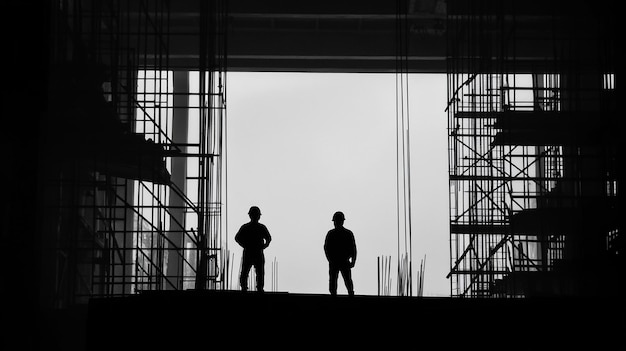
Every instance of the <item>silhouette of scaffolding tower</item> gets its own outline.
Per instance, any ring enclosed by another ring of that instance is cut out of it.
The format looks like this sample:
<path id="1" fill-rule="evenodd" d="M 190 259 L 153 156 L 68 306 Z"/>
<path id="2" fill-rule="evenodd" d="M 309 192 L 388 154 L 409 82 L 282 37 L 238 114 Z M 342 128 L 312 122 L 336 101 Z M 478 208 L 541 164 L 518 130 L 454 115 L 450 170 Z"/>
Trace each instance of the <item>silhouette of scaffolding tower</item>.
<path id="1" fill-rule="evenodd" d="M 609 11 L 590 12 L 586 5 L 560 1 L 525 1 L 523 7 L 516 7 L 514 1 L 448 1 L 448 84 L 450 212 L 451 295 L 459 297 L 524 297 L 540 295 L 593 295 L 616 291 L 617 268 L 623 260 L 620 227 L 617 165 L 621 156 L 615 98 L 614 75 L 616 62 L 614 20 Z"/>
<path id="2" fill-rule="evenodd" d="M 76 0 L 50 3 L 50 74 L 48 115 L 43 126 L 47 132 L 42 166 L 43 172 L 44 239 L 52 249 L 43 252 L 42 297 L 44 305 L 61 308 L 87 302 L 91 297 L 122 296 L 149 290 L 222 289 L 228 286 L 228 257 L 222 226 L 223 123 L 225 116 L 225 34 L 226 10 L 224 1 L 199 1 L 195 17 L 183 19 L 172 16 L 172 2 L 166 0 L 100 1 Z M 196 41 L 198 48 L 198 78 L 191 87 L 188 72 L 170 64 L 170 47 L 176 44 L 172 38 Z M 170 33 L 170 22 L 188 21 L 185 33 Z"/>

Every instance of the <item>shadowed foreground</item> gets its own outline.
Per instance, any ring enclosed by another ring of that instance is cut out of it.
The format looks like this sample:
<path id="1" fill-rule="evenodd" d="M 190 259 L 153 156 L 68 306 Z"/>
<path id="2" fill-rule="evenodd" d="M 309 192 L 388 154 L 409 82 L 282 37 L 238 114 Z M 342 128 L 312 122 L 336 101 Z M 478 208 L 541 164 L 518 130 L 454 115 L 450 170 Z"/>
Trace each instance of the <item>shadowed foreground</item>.
<path id="1" fill-rule="evenodd" d="M 155 349 L 198 347 L 205 349 L 255 347 L 266 349 L 308 349 L 315 346 L 333 349 L 340 347 L 379 347 L 386 349 L 409 346 L 410 349 L 453 346 L 474 349 L 547 349 L 579 346 L 583 343 L 599 347 L 623 343 L 624 313 L 623 303 L 608 299 L 553 298 L 547 299 L 519 299 L 515 300 L 356 296 L 355 297 L 283 293 L 264 293 L 229 291 L 180 291 L 176 292 L 153 292 L 122 298 L 93 299 L 89 304 L 86 342 L 88 350 L 109 350 L 119 348 Z"/>

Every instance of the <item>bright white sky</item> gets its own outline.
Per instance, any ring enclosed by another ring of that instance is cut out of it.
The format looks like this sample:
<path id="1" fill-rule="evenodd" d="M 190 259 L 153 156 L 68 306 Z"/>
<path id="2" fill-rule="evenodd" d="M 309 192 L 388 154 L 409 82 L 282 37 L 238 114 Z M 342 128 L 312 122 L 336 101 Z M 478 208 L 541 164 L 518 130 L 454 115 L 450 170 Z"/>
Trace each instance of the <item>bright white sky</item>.
<path id="1" fill-rule="evenodd" d="M 328 294 L 328 276 L 323 244 L 326 233 L 332 228 L 331 218 L 335 211 L 343 211 L 346 216 L 345 227 L 353 231 L 356 238 L 358 255 L 353 277 L 356 295 L 377 295 L 377 256 L 391 256 L 395 264 L 397 255 L 395 92 L 395 74 L 249 73 L 229 72 L 227 79 L 227 183 L 228 247 L 234 255 L 233 286 L 237 288 L 241 249 L 234 241 L 234 236 L 241 224 L 249 221 L 247 211 L 252 204 L 259 206 L 262 213 L 261 222 L 267 226 L 273 238 L 272 244 L 266 251 L 266 290 L 271 290 L 272 261 L 278 261 L 278 291 Z M 425 256 L 424 296 L 449 296 L 450 286 L 446 276 L 449 270 L 449 239 L 447 149 L 446 78 L 444 74 L 411 75 L 409 87 L 411 97 L 410 112 L 411 143 L 413 270 L 418 272 L 420 263 Z M 341 276 L 338 283 L 340 294 L 346 294 Z"/>

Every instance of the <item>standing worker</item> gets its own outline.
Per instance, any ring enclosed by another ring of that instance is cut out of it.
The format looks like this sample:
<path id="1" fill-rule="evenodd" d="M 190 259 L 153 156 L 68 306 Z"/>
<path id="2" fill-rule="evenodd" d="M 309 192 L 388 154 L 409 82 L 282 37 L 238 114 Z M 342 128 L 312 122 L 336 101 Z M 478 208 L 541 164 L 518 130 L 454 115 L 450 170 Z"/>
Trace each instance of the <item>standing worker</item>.
<path id="1" fill-rule="evenodd" d="M 264 292 L 264 269 L 265 259 L 263 250 L 268 247 L 272 239 L 267 227 L 259 222 L 261 211 L 257 206 L 252 206 L 249 210 L 248 214 L 250 218 L 250 222 L 242 225 L 235 236 L 235 240 L 243 249 L 242 266 L 240 276 L 240 283 L 242 291 L 248 291 L 248 277 L 252 266 L 255 266 L 256 280 L 256 288 L 258 292 Z"/>
<path id="2" fill-rule="evenodd" d="M 357 253 L 355 240 L 353 232 L 343 226 L 345 219 L 343 212 L 338 211 L 333 216 L 334 228 L 327 233 L 324 245 L 324 249 L 326 257 L 329 263 L 329 291 L 332 296 L 336 296 L 337 292 L 337 283 L 339 271 L 341 273 L 347 289 L 349 296 L 354 296 L 354 288 L 351 274 L 351 270 L 355 265 Z"/>

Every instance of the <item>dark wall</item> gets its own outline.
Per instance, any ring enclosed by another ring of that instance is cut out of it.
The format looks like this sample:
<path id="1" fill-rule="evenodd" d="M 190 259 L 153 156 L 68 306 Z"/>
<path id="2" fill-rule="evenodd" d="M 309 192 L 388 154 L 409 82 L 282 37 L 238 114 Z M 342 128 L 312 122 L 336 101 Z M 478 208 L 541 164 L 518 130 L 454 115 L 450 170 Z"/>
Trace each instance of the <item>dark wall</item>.
<path id="1" fill-rule="evenodd" d="M 2 282 L 0 286 L 4 306 L 2 315 L 3 335 L 1 342 L 13 347 L 0 347 L 4 349 L 15 349 L 15 344 L 26 350 L 37 349 L 42 318 L 38 303 L 39 261 L 41 246 L 41 239 L 38 220 L 41 209 L 39 205 L 39 136 L 43 131 L 39 127 L 46 110 L 47 100 L 47 74 L 49 41 L 47 36 L 48 14 L 46 1 L 34 2 L 14 1 L 3 5 L 4 16 L 2 23 L 5 42 L 2 49 L 5 65 L 2 84 L 2 148 L 3 152 L 2 181 L 5 196 L 2 205 L 2 251 L 1 256 Z"/>

